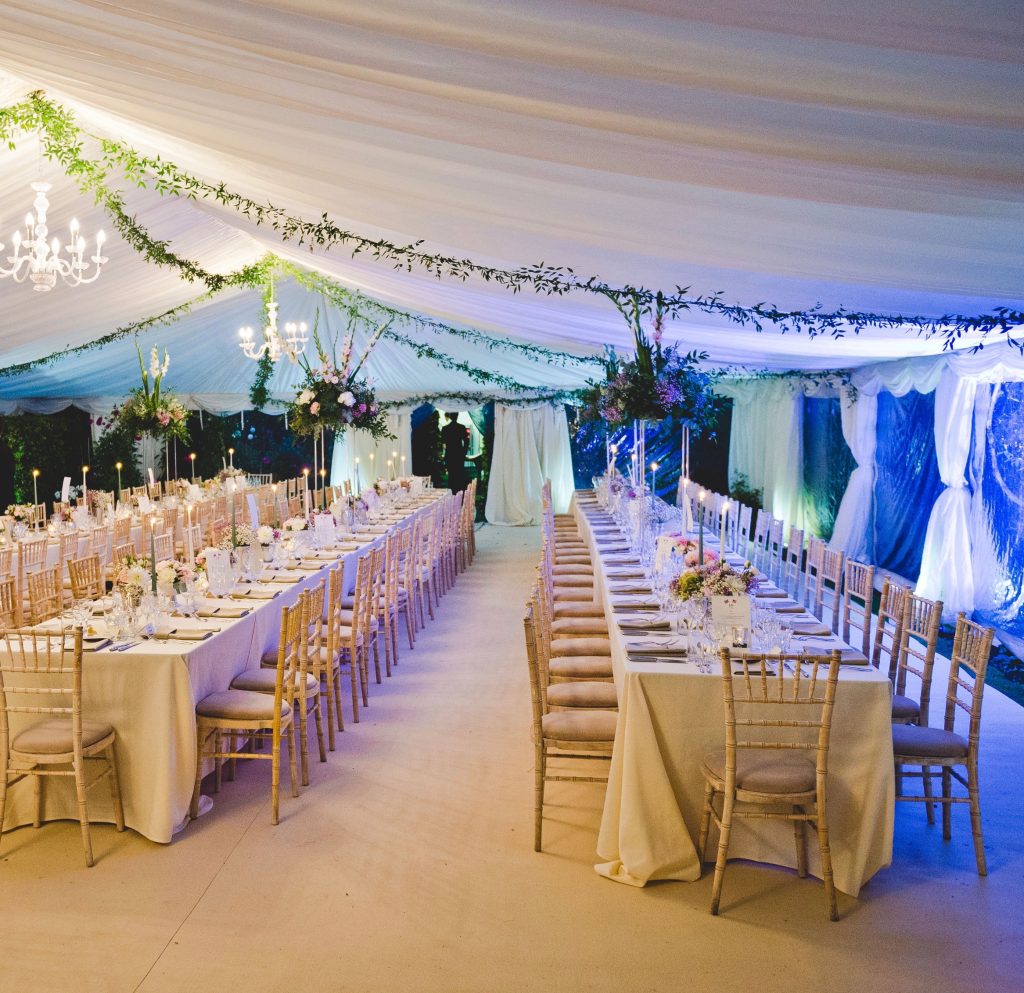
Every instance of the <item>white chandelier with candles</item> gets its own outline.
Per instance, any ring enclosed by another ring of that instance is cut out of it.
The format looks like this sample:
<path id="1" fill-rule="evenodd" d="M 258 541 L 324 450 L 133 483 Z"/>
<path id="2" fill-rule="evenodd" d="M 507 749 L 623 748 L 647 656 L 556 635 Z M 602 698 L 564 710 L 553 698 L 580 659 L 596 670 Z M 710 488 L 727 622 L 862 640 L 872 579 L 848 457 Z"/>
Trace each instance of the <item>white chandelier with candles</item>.
<path id="1" fill-rule="evenodd" d="M 278 332 L 277 319 L 278 306 L 273 294 L 273 285 L 267 307 L 267 325 L 262 329 L 263 343 L 257 347 L 254 340 L 255 331 L 247 325 L 239 330 L 240 346 L 247 357 L 257 361 L 267 354 L 273 363 L 285 354 L 292 363 L 296 363 L 308 340 L 306 323 L 287 322 L 284 327 L 284 337 Z"/>
<path id="2" fill-rule="evenodd" d="M 48 242 L 47 212 L 50 205 L 46 195 L 52 185 L 41 181 L 30 184 L 36 194 L 33 206 L 35 211 L 25 215 L 26 235 L 16 230 L 12 237 L 13 254 L 7 256 L 8 268 L 0 268 L 0 277 L 13 277 L 16 282 L 32 281 L 35 292 L 47 292 L 55 286 L 59 276 L 65 283 L 74 286 L 90 283 L 98 278 L 101 268 L 108 260 L 101 252 L 106 237 L 101 229 L 96 236 L 96 251 L 87 264 L 84 257 L 86 246 L 85 238 L 81 236 L 77 219 L 72 219 L 69 226 L 70 234 L 68 242 L 62 246 L 57 236 Z M 63 249 L 68 257 L 60 257 Z M 5 248 L 0 241 L 0 252 Z"/>

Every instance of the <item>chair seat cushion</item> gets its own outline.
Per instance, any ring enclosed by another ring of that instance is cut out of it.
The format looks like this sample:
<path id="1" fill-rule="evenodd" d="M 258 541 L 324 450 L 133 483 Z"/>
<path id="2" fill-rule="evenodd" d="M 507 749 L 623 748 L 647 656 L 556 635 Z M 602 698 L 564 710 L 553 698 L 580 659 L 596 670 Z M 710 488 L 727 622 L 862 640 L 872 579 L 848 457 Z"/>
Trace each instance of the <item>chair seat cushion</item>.
<path id="1" fill-rule="evenodd" d="M 592 575 L 560 575 L 555 578 L 554 585 L 556 589 L 587 588 L 593 589 L 594 584 Z"/>
<path id="2" fill-rule="evenodd" d="M 547 695 L 548 705 L 554 707 L 570 707 L 604 709 L 615 709 L 618 704 L 617 693 L 614 684 L 606 682 L 565 682 L 549 684 Z"/>
<path id="3" fill-rule="evenodd" d="M 56 755 L 67 754 L 73 752 L 73 737 L 72 722 L 70 718 L 53 717 L 38 721 L 21 731 L 13 740 L 11 744 L 12 751 L 27 754 Z M 105 722 L 82 719 L 82 738 L 83 748 L 87 749 L 113 734 L 114 728 Z"/>
<path id="4" fill-rule="evenodd" d="M 617 720 L 617 714 L 606 711 L 581 711 L 577 712 L 560 712 L 545 714 L 542 719 L 542 733 L 545 738 L 565 741 L 582 742 L 613 742 Z"/>
<path id="5" fill-rule="evenodd" d="M 549 673 L 552 678 L 566 680 L 610 680 L 613 675 L 612 665 L 610 656 L 568 656 L 552 658 L 549 663 Z"/>
<path id="6" fill-rule="evenodd" d="M 892 717 L 895 719 L 905 719 L 914 718 L 919 714 L 920 708 L 918 703 L 909 697 L 897 694 L 892 697 Z"/>
<path id="7" fill-rule="evenodd" d="M 271 721 L 274 717 L 275 697 L 269 694 L 242 690 L 229 690 L 210 694 L 197 704 L 196 711 L 198 716 L 216 719 L 266 721 Z M 280 704 L 282 718 L 287 717 L 291 711 L 289 705 L 283 699 Z"/>
<path id="8" fill-rule="evenodd" d="M 264 693 L 275 693 L 276 668 L 247 669 L 234 678 L 231 683 L 231 689 L 242 690 Z M 313 673 L 306 673 L 307 691 L 315 693 L 319 691 L 319 681 Z"/>
<path id="9" fill-rule="evenodd" d="M 814 761 L 801 754 L 776 750 L 736 749 L 737 767 L 736 784 L 738 790 L 755 793 L 772 794 L 793 794 L 814 792 L 816 787 L 816 771 Z M 704 758 L 704 771 L 714 780 L 725 782 L 726 752 L 724 748 L 710 753 Z"/>
<path id="10" fill-rule="evenodd" d="M 554 607 L 554 617 L 557 619 L 574 617 L 579 618 L 605 618 L 605 610 L 591 602 L 563 602 Z"/>
<path id="11" fill-rule="evenodd" d="M 960 735 L 940 728 L 920 727 L 913 725 L 899 724 L 892 727 L 893 749 L 895 755 L 930 757 L 966 757 L 968 753 L 968 741 Z"/>
<path id="12" fill-rule="evenodd" d="M 552 573 L 556 576 L 565 576 L 569 575 L 582 576 L 593 576 L 593 566 L 589 564 L 579 563 L 573 564 L 557 564 L 552 567 Z"/>
<path id="13" fill-rule="evenodd" d="M 553 600 L 556 602 L 581 602 L 593 605 L 594 602 L 593 588 L 567 588 L 569 589 L 555 587 L 553 594 Z"/>
<path id="14" fill-rule="evenodd" d="M 552 655 L 556 657 L 578 655 L 611 656 L 611 643 L 608 637 L 562 637 L 552 643 Z"/>
<path id="15" fill-rule="evenodd" d="M 552 622 L 551 627 L 552 636 L 556 638 L 582 636 L 608 636 L 608 627 L 605 617 L 584 618 L 574 617 L 557 619 Z"/>

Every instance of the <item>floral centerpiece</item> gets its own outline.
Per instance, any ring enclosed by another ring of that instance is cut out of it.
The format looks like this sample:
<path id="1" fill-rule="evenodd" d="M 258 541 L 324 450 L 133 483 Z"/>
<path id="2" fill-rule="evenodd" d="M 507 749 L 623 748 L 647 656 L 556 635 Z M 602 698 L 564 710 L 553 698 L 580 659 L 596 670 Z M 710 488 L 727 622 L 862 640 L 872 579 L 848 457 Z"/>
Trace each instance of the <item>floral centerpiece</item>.
<path id="1" fill-rule="evenodd" d="M 686 600 L 700 596 L 737 596 L 748 593 L 759 583 L 756 574 L 752 569 L 747 568 L 738 572 L 726 562 L 716 561 L 705 565 L 693 565 L 683 570 L 670 584 L 671 593 L 677 600 Z"/>
<path id="2" fill-rule="evenodd" d="M 716 410 L 711 375 L 698 367 L 708 357 L 707 353 L 694 351 L 685 353 L 672 346 L 662 346 L 665 316 L 674 316 L 661 293 L 652 295 L 636 290 L 621 298 L 611 296 L 612 300 L 631 326 L 635 344 L 635 355 L 627 360 L 618 356 L 613 348 L 607 349 L 605 381 L 591 384 L 581 395 L 581 422 L 604 422 L 613 428 L 635 421 L 659 422 L 669 417 L 679 418 L 696 433 L 712 426 Z M 653 340 L 649 338 L 642 323 L 647 316 L 653 319 Z"/>
<path id="3" fill-rule="evenodd" d="M 176 591 L 180 592 L 186 589 L 188 583 L 194 581 L 196 577 L 196 569 L 184 562 L 176 560 L 163 560 L 157 563 L 156 572 L 158 584 Z"/>
<path id="4" fill-rule="evenodd" d="M 281 531 L 268 525 L 261 525 L 256 532 L 256 538 L 258 543 L 264 548 L 269 547 L 275 542 L 281 540 Z"/>
<path id="5" fill-rule="evenodd" d="M 243 547 L 248 547 L 258 543 L 256 531 L 250 525 L 232 523 L 225 531 L 218 544 L 219 548 L 227 550 Z"/>
<path id="6" fill-rule="evenodd" d="M 308 526 L 308 521 L 303 517 L 292 517 L 284 520 L 282 527 L 284 531 L 293 532 L 297 532 L 307 530 Z"/>
<path id="7" fill-rule="evenodd" d="M 698 542 L 677 532 L 666 536 L 673 540 L 672 554 L 683 559 L 686 566 L 691 567 L 701 564 L 710 565 L 718 562 L 719 556 L 714 550 L 705 549 L 703 553 L 703 562 L 699 562 L 700 550 Z"/>
<path id="8" fill-rule="evenodd" d="M 218 471 L 216 477 L 219 482 L 223 483 L 230 479 L 237 479 L 247 477 L 247 472 L 243 469 L 232 466 L 228 466 Z"/>
<path id="9" fill-rule="evenodd" d="M 145 366 L 141 351 L 137 345 L 142 381 L 142 385 L 133 389 L 120 407 L 111 412 L 111 422 L 114 427 L 120 427 L 136 437 L 147 435 L 160 439 L 175 438 L 183 442 L 188 441 L 187 411 L 178 399 L 163 389 L 163 381 L 169 367 L 169 353 L 165 350 L 163 364 L 159 359 L 158 347 L 154 346 L 151 352 L 149 370 Z"/>
<path id="10" fill-rule="evenodd" d="M 120 593 L 126 598 L 137 602 L 146 588 L 151 588 L 154 581 L 154 571 L 152 570 L 150 557 L 129 553 L 122 560 L 113 581 L 115 590 Z"/>
<path id="11" fill-rule="evenodd" d="M 14 523 L 20 523 L 27 524 L 32 521 L 34 513 L 34 507 L 29 504 L 9 504 L 6 509 L 5 515 L 12 518 Z"/>
<path id="12" fill-rule="evenodd" d="M 338 430 L 347 427 L 366 431 L 376 438 L 392 438 L 387 425 L 385 406 L 376 399 L 371 380 L 359 376 L 367 358 L 388 326 L 385 322 L 374 332 L 358 360 L 353 362 L 353 347 L 354 327 L 349 327 L 340 356 L 329 355 L 318 335 L 315 324 L 312 333 L 319 364 L 314 366 L 303 356 L 299 360 L 305 374 L 301 390 L 288 408 L 290 429 L 300 435 L 317 435 L 324 429 Z"/>

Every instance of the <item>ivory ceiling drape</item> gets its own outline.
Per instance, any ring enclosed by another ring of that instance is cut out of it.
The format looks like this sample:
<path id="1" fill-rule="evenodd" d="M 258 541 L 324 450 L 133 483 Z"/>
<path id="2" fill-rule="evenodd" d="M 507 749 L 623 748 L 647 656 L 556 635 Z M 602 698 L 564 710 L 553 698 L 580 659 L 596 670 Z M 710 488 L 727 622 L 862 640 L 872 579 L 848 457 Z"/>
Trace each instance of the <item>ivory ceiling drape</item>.
<path id="1" fill-rule="evenodd" d="M 494 446 L 485 511 L 486 520 L 492 524 L 519 526 L 538 525 L 542 519 L 541 488 L 545 479 L 550 478 L 552 485 L 552 500 L 556 514 L 567 511 L 574 484 L 566 414 L 563 406 L 511 407 L 499 403 L 495 405 Z"/>

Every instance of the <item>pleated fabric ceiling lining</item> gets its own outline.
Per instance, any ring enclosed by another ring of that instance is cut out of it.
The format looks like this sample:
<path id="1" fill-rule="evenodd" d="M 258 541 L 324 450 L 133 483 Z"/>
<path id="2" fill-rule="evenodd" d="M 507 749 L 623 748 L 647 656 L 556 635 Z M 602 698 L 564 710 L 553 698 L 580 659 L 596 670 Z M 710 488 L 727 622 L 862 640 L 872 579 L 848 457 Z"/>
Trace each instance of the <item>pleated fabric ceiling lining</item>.
<path id="1" fill-rule="evenodd" d="M 424 237 L 430 249 L 511 268 L 544 260 L 616 283 L 723 293 L 726 301 L 923 314 L 980 313 L 1018 304 L 1022 280 L 1023 24 L 1016 0 L 961 5 L 909 0 L 899 5 L 774 0 L 772 4 L 635 2 L 417 3 L 224 2 L 40 3 L 6 3 L 0 45 L 0 102 L 11 103 L 37 87 L 74 110 L 84 126 L 172 160 L 191 172 L 311 219 L 326 211 L 341 225 L 402 244 Z M 607 302 L 583 294 L 554 299 L 401 271 L 338 251 L 310 253 L 214 204 L 173 202 L 140 192 L 131 203 L 154 234 L 216 271 L 227 271 L 272 250 L 398 306 L 518 339 L 575 348 L 628 344 L 627 329 Z M 95 285 L 40 296 L 1 281 L 0 357 L 6 365 L 89 339 L 193 297 L 200 289 L 144 263 L 112 237 L 108 270 Z M 713 360 L 774 368 L 840 368 L 940 352 L 942 342 L 878 329 L 835 342 L 745 329 L 690 311 L 667 334 L 711 352 Z M 170 377 L 181 393 L 245 395 L 253 368 L 239 359 L 234 330 L 258 317 L 258 297 L 250 291 L 217 300 L 152 339 L 178 346 L 202 340 L 207 361 Z M 0 239 L 23 217 L 39 157 L 28 142 L 0 154 Z M 54 183 L 54 228 L 76 213 L 88 234 L 105 222 L 45 163 L 43 176 Z M 388 385 L 395 393 L 432 391 L 447 375 L 434 367 Z M 65 397 L 91 390 L 89 362 L 60 368 Z M 4 384 L 3 396 L 33 396 L 34 379 Z M 113 347 L 110 367 L 123 368 L 132 347 Z M 511 368 L 515 357 L 492 352 L 493 368 Z M 538 383 L 559 374 L 538 365 Z M 384 380 L 383 353 L 370 372 Z"/>

